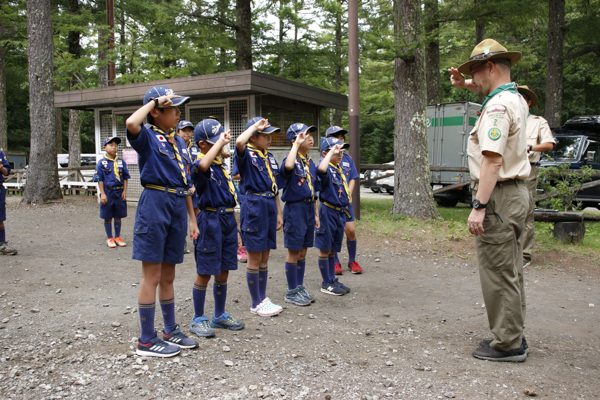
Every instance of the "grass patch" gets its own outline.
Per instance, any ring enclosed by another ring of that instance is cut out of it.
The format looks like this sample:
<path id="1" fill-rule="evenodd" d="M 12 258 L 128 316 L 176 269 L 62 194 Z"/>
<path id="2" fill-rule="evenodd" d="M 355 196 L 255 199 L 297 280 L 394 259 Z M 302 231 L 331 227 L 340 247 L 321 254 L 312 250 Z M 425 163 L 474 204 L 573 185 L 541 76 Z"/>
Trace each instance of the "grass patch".
<path id="1" fill-rule="evenodd" d="M 568 252 L 573 254 L 575 253 L 583 255 L 596 255 L 600 256 L 600 222 L 594 221 L 585 221 L 585 234 L 582 242 L 575 244 L 565 244 L 553 238 L 554 224 L 545 222 L 535 222 L 536 230 L 535 245 L 540 249 L 551 251 L 551 250 Z"/>

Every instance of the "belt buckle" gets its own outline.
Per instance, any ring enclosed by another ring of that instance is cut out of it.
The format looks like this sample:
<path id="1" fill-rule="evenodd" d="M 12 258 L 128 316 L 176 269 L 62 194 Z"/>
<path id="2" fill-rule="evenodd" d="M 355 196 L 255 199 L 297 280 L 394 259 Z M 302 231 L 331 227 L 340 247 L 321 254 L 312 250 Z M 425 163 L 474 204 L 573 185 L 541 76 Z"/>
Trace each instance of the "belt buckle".
<path id="1" fill-rule="evenodd" d="M 185 189 L 181 188 L 176 188 L 176 195 L 179 196 L 185 196 Z"/>
<path id="2" fill-rule="evenodd" d="M 225 208 L 223 207 L 219 207 L 218 210 L 219 213 L 225 213 Z"/>

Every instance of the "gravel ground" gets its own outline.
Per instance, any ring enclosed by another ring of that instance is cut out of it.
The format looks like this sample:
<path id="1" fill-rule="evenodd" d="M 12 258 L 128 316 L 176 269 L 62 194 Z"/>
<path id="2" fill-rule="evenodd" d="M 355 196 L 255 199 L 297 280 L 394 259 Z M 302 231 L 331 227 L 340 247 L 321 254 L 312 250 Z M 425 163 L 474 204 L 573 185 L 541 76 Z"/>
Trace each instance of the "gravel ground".
<path id="1" fill-rule="evenodd" d="M 241 332 L 218 331 L 215 339 L 200 339 L 200 347 L 172 359 L 147 359 L 133 354 L 140 321 L 136 309 L 141 264 L 131 259 L 131 247 L 108 250 L 95 198 L 73 197 L 52 205 L 20 206 L 16 197 L 8 197 L 7 234 L 11 244 L 19 250 L 18 256 L 0 258 L 0 270 L 4 277 L 0 283 L 0 399 L 172 399 L 189 398 L 212 399 L 512 399 L 527 398 L 526 390 L 534 391 L 540 399 L 592 399 L 600 397 L 598 334 L 598 260 L 579 258 L 575 265 L 566 254 L 553 254 L 553 268 L 526 268 L 528 307 L 527 337 L 532 352 L 523 364 L 485 362 L 472 358 L 471 352 L 480 340 L 490 337 L 472 244 L 462 244 L 469 250 L 459 257 L 450 257 L 452 242 L 403 241 L 398 237 L 382 238 L 365 234 L 359 238 L 359 261 L 366 272 L 360 276 L 345 272 L 341 280 L 353 289 L 349 295 L 337 297 L 320 294 L 316 250 L 308 251 L 306 287 L 318 298 L 311 307 L 297 307 L 283 302 L 285 282 L 282 234 L 278 248 L 271 255 L 268 295 L 285 309 L 278 317 L 268 318 L 251 315 L 243 265 L 230 275 L 227 311 L 247 324 Z M 187 255 L 175 278 L 177 320 L 186 333 L 193 313 L 191 290 L 195 272 L 192 255 Z M 130 243 L 135 209 L 132 205 L 123 225 L 124 239 Z M 207 294 L 207 313 L 213 309 L 212 295 Z M 162 329 L 161 313 L 157 313 L 157 329 Z"/>

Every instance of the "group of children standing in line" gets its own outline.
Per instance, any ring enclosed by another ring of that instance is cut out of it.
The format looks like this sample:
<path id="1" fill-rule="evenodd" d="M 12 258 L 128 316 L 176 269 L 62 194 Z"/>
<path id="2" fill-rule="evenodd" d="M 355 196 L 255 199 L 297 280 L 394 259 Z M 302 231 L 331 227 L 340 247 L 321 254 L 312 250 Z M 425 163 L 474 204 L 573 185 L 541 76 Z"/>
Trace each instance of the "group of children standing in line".
<path id="1" fill-rule="evenodd" d="M 346 131 L 336 126 L 329 128 L 320 148 L 322 157 L 318 165 L 308 156 L 317 127 L 295 122 L 285 133 L 292 146 L 281 167 L 267 150 L 271 143 L 271 134 L 280 130 L 261 117 L 249 119 L 245 131 L 236 139 L 232 174 L 240 179 L 239 192 L 223 160 L 232 136 L 213 118 L 201 120 L 195 127 L 188 121 L 179 121 L 179 107 L 189 101 L 190 97 L 181 97 L 165 86 L 155 86 L 146 93 L 142 107 L 126 120 L 128 142 L 139 155 L 140 180 L 144 188 L 139 200 L 135 219 L 132 258 L 142 261 L 142 276 L 138 297 L 141 331 L 136 352 L 140 355 L 160 357 L 176 356 L 183 348 L 197 348 L 198 342 L 186 336 L 175 322 L 174 291 L 175 265 L 183 262 L 185 238 L 188 228 L 193 239 L 197 274 L 192 288 L 194 312 L 189 331 L 201 337 L 215 336 L 215 328 L 239 330 L 245 325 L 225 311 L 229 270 L 237 270 L 239 242 L 244 243 L 247 254 L 246 278 L 251 300 L 250 312 L 264 317 L 280 314 L 282 307 L 273 303 L 266 294 L 269 254 L 276 246 L 276 232 L 283 228 L 286 253 L 285 271 L 288 287 L 284 301 L 300 306 L 310 305 L 316 298 L 307 292 L 304 281 L 307 248 L 315 246 L 319 249 L 319 270 L 322 276 L 321 293 L 342 296 L 351 290 L 335 277 L 343 272 L 337 257 L 346 231 L 349 256 L 348 268 L 354 273 L 363 272 L 356 260 L 356 242 L 351 194 L 358 174 L 352 160 L 344 151 L 350 146 L 344 142 Z M 127 165 L 116 155 L 120 138 L 108 138 L 104 143 L 105 157 L 98 164 L 95 175 L 101 195 L 101 218 L 105 220 L 109 247 L 126 246 L 120 236 L 120 219 L 126 216 Z M 213 276 L 214 313 L 211 318 L 205 316 L 204 306 L 208 283 Z M 154 321 L 156 290 L 165 323 L 161 338 L 156 334 Z M 233 209 L 240 203 L 240 232 Z M 114 217 L 116 238 L 112 239 L 111 222 Z M 280 189 L 285 205 L 282 212 L 279 200 Z"/>

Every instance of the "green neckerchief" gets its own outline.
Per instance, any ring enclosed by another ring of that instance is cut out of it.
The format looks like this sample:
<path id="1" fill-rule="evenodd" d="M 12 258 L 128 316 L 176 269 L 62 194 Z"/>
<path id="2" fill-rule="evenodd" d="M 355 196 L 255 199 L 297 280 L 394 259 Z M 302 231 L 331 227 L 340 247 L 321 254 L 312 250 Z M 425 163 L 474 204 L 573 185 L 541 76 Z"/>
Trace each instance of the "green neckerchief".
<path id="1" fill-rule="evenodd" d="M 511 83 L 502 85 L 497 88 L 490 93 L 486 98 L 481 107 L 479 111 L 483 111 L 488 101 L 496 95 L 500 93 L 500 92 L 507 91 L 512 92 L 516 94 L 519 94 L 517 90 L 517 84 L 514 82 Z"/>

